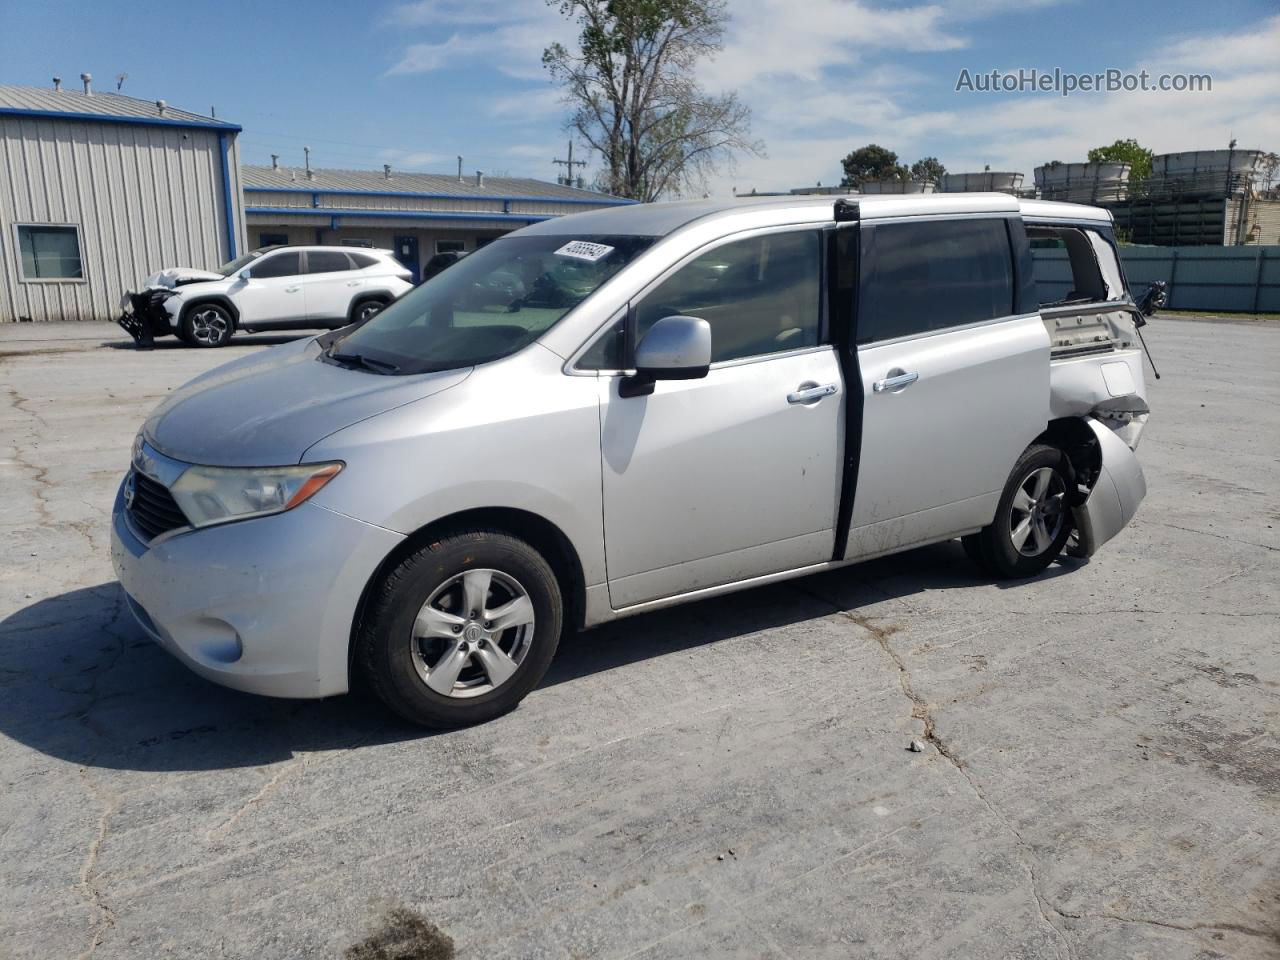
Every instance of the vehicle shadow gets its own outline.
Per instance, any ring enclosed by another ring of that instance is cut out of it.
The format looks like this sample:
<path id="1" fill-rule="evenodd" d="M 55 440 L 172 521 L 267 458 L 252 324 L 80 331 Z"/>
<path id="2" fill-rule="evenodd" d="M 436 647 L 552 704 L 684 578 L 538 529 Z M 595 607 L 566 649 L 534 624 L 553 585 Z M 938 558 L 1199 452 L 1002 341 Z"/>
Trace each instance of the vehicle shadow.
<path id="1" fill-rule="evenodd" d="M 142 634 L 123 605 L 118 584 L 111 582 L 40 600 L 0 621 L 0 733 L 41 753 L 79 766 L 146 771 L 200 771 L 262 765 L 289 759 L 298 752 L 347 749 L 440 735 L 402 722 L 372 698 L 359 693 L 322 701 L 288 701 L 228 691 L 196 676 Z M 889 558 L 623 620 L 565 639 L 542 685 L 546 687 L 734 637 L 803 622 L 878 601 L 919 592 L 971 587 L 981 582 L 956 543 L 931 546 Z M 1063 561 L 1041 577 L 1066 573 L 1079 561 Z"/>
<path id="2" fill-rule="evenodd" d="M 994 581 L 977 571 L 957 541 L 949 541 L 834 570 L 683 605 L 611 623 L 564 639 L 542 685 L 550 686 L 647 659 L 680 652 L 736 636 L 801 622 L 843 611 L 857 614 L 860 607 L 928 591 L 968 588 L 987 583 L 1002 589 L 1017 589 L 1028 580 Z M 1063 557 L 1035 579 L 1044 580 L 1067 574 L 1088 561 Z"/>

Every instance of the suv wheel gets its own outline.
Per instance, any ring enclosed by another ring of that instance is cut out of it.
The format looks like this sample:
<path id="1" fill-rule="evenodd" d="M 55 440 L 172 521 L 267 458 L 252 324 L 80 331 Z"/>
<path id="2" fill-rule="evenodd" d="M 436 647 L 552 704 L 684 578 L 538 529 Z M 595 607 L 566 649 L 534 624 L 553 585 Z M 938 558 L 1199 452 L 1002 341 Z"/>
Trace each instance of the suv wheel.
<path id="1" fill-rule="evenodd" d="M 367 299 L 358 302 L 352 307 L 351 318 L 352 322 L 363 323 L 379 313 L 388 305 L 384 300 Z"/>
<path id="2" fill-rule="evenodd" d="M 357 658 L 375 693 L 393 710 L 411 722 L 434 727 L 454 727 L 486 721 L 513 709 L 539 682 L 554 655 L 562 627 L 562 600 L 556 577 L 544 558 L 523 541 L 498 532 L 474 531 L 447 536 L 413 553 L 393 569 L 375 591 L 357 638 Z"/>
<path id="3" fill-rule="evenodd" d="M 1011 473 L 999 502 L 994 522 L 977 534 L 962 538 L 966 552 L 987 572 L 1005 578 L 1022 578 L 1034 576 L 1049 566 L 1061 553 L 1073 529 L 1070 498 L 1072 487 L 1072 473 L 1067 459 L 1060 450 L 1046 445 L 1033 445 L 1021 457 Z"/>
<path id="4" fill-rule="evenodd" d="M 234 328 L 232 317 L 227 309 L 215 303 L 201 303 L 188 308 L 181 325 L 181 338 L 191 346 L 206 348 L 223 346 L 231 339 Z"/>

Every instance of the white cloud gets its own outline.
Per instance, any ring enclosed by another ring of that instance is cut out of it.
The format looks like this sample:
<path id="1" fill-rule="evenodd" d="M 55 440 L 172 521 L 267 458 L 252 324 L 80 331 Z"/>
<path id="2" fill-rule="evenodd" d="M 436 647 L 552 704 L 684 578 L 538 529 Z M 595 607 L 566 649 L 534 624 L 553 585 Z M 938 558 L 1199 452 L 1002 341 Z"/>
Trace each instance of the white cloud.
<path id="1" fill-rule="evenodd" d="M 965 46 L 965 39 L 944 29 L 945 9 L 935 4 L 892 9 L 873 8 L 857 0 L 808 0 L 800 5 L 791 0 L 735 0 L 722 52 L 699 73 L 704 81 L 712 89 L 740 89 L 748 86 L 761 88 L 777 77 L 798 77 L 818 84 L 827 69 L 851 67 L 866 53 L 874 51 L 936 51 Z"/>
<path id="2" fill-rule="evenodd" d="M 874 87 L 862 82 L 860 73 L 847 94 L 828 74 L 820 84 L 797 76 L 789 82 L 748 83 L 741 94 L 754 108 L 756 134 L 768 142 L 768 159 L 743 159 L 736 173 L 723 174 L 714 186 L 717 193 L 727 194 L 731 188 L 768 190 L 839 181 L 839 158 L 856 146 L 876 141 L 898 152 L 905 163 L 927 154 L 939 156 L 952 171 L 991 169 L 1023 172 L 1030 187 L 1033 168 L 1049 160 L 1080 161 L 1091 147 L 1131 136 L 1158 153 L 1224 147 L 1233 136 L 1244 149 L 1276 149 L 1280 144 L 1280 113 L 1274 106 L 1280 96 L 1280 15 L 1237 30 L 1147 44 L 1160 54 L 1115 67 L 1133 71 L 1145 69 L 1154 77 L 1169 72 L 1211 72 L 1211 92 L 1129 92 L 1077 94 L 1067 99 L 1047 93 L 1011 97 L 977 93 L 925 96 L 920 84 L 890 79 Z"/>
<path id="3" fill-rule="evenodd" d="M 725 172 L 712 186 L 715 193 L 727 194 L 731 187 L 777 189 L 840 179 L 839 157 L 863 143 L 878 142 L 897 151 L 904 162 L 935 154 L 952 170 L 991 168 L 1022 171 L 1030 183 L 1033 166 L 1051 159 L 1081 160 L 1089 147 L 1131 136 L 1158 152 L 1223 146 L 1235 135 L 1243 148 L 1275 149 L 1280 143 L 1280 57 L 1280 15 L 1220 33 L 1148 37 L 1140 57 L 1116 67 L 1153 73 L 1211 72 L 1212 93 L 1136 93 L 1002 96 L 953 92 L 955 78 L 931 71 L 931 53 L 966 49 L 982 18 L 1034 15 L 1035 8 L 1070 0 L 906 0 L 903 6 L 889 0 L 733 0 L 722 54 L 699 68 L 699 79 L 713 93 L 732 89 L 753 109 L 754 135 L 765 141 L 768 158 L 741 157 L 736 172 Z M 566 111 L 540 63 L 542 50 L 554 41 L 572 44 L 579 27 L 541 0 L 423 0 L 394 7 L 387 20 L 415 41 L 404 47 L 390 74 L 416 74 L 448 69 L 499 72 L 510 78 L 477 107 L 510 131 L 529 121 L 527 136 L 536 140 Z M 520 142 L 490 147 L 495 154 L 533 160 L 550 156 L 563 147 Z M 1069 70 L 1070 53 L 1048 44 L 1040 68 L 1051 68 L 1056 57 Z M 1004 66 L 974 63 L 971 70 Z"/>
<path id="4" fill-rule="evenodd" d="M 473 69 L 495 69 L 509 77 L 530 81 L 544 81 L 548 78 L 541 62 L 542 51 L 553 42 L 572 42 L 577 28 L 555 9 L 535 0 L 522 0 L 517 4 L 478 0 L 473 4 L 425 0 L 419 3 L 402 5 L 392 15 L 392 22 L 402 28 L 425 27 L 448 27 L 448 39 L 409 44 L 387 74 L 392 75 L 418 74 L 464 64 Z"/>

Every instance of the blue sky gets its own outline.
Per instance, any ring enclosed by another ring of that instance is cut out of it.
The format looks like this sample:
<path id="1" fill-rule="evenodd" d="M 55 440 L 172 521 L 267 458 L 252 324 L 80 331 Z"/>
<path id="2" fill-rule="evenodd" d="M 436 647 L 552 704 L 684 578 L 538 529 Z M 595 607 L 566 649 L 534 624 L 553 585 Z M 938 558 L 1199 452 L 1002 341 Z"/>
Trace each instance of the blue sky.
<path id="1" fill-rule="evenodd" d="M 714 194 L 838 182 L 843 153 L 870 140 L 888 146 L 908 162 L 932 153 L 954 171 L 991 168 L 1025 172 L 1046 159 L 1081 160 L 1088 147 L 1132 135 L 1159 152 L 1222 147 L 1235 135 L 1241 147 L 1280 150 L 1280 11 L 1273 0 L 1214 3 L 1077 0 L 970 0 L 958 4 L 857 0 L 730 0 L 731 20 L 722 55 L 699 72 L 709 90 L 735 90 L 754 110 L 754 133 L 765 142 L 767 158 L 744 158 L 706 186 Z M 301 164 L 303 144 L 312 146 L 315 166 L 453 170 L 461 153 L 468 171 L 554 178 L 551 159 L 565 153 L 564 110 L 540 65 L 540 52 L 551 40 L 572 41 L 574 29 L 541 0 L 419 0 L 415 2 L 105 2 L 0 0 L 0 82 L 45 86 L 56 73 L 71 87 L 87 69 L 99 88 L 114 89 L 116 74 L 128 73 L 123 92 L 234 120 L 245 128 L 241 146 L 246 162 L 266 162 L 273 151 L 286 163 Z M 955 92 L 958 73 L 1023 67 L 1088 72 L 1108 69 L 1211 73 L 1214 90 L 1200 93 L 984 94 Z"/>

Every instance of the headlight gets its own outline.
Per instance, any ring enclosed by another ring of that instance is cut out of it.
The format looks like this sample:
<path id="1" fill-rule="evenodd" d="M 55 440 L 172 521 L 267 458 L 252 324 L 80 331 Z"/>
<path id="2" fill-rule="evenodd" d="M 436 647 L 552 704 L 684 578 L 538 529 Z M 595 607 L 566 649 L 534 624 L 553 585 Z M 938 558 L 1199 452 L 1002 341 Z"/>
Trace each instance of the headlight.
<path id="1" fill-rule="evenodd" d="M 202 527 L 223 522 L 284 512 L 305 502 L 339 473 L 343 466 L 340 462 L 264 468 L 229 468 L 202 466 L 189 466 L 171 488 L 171 494 L 193 526 Z"/>

